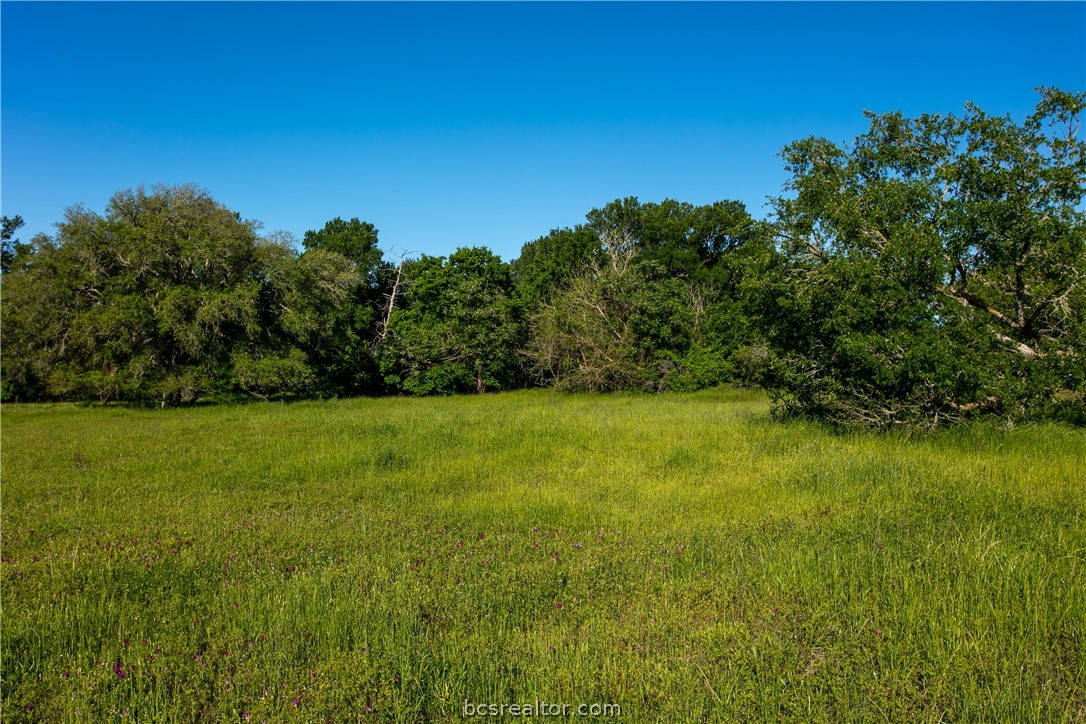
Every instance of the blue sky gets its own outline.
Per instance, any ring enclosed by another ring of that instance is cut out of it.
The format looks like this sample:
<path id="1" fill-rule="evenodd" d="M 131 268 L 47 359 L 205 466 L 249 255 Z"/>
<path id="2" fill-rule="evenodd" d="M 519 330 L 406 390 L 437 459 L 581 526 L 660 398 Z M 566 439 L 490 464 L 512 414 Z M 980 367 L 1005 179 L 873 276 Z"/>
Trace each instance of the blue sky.
<path id="1" fill-rule="evenodd" d="M 812 134 L 843 142 L 865 129 L 862 111 L 959 112 L 968 99 L 990 112 L 1021 117 L 1032 109 L 1039 84 L 1086 91 L 1086 3 L 200 3 L 1 3 L 2 33 L 2 212 L 26 219 L 20 239 L 51 228 L 75 202 L 101 212 L 113 192 L 143 184 L 196 182 L 242 216 L 300 236 L 336 216 L 362 218 L 378 226 L 382 247 L 444 255 L 463 245 L 485 245 L 510 260 L 523 244 L 557 227 L 579 224 L 590 209 L 627 195 L 654 202 L 667 197 L 698 203 L 737 198 L 762 217 L 766 197 L 779 194 L 786 178 L 776 154 L 789 142 Z"/>

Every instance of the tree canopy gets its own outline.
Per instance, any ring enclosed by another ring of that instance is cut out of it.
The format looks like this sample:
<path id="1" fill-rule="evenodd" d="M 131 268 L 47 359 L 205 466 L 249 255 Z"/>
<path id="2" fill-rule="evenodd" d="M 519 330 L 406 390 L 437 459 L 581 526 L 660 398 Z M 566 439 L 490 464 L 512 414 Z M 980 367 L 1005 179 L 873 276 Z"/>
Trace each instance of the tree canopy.
<path id="1" fill-rule="evenodd" d="M 515 294 L 511 269 L 485 247 L 460 248 L 447 258 L 425 256 L 409 265 L 406 272 L 409 280 L 403 308 L 392 317 L 383 365 L 389 384 L 417 394 L 468 392 L 508 389 L 519 384 L 521 376 L 519 354 L 524 334 L 521 309 Z"/>
<path id="2" fill-rule="evenodd" d="M 578 390 L 691 390 L 724 383 L 765 386 L 781 414 L 816 418 L 847 426 L 927 428 L 968 417 L 1053 418 L 1086 424 L 1086 146 L 1080 125 L 1086 95 L 1045 88 L 1033 113 L 1018 121 L 967 105 L 962 115 L 867 114 L 870 128 L 847 145 L 812 136 L 790 144 L 780 153 L 790 178 L 770 220 L 756 220 L 740 202 L 725 200 L 699 205 L 672 199 L 646 203 L 631 195 L 589 210 L 583 223 L 530 240 L 511 264 L 481 247 L 463 247 L 448 255 L 386 260 L 373 223 L 337 217 L 305 233 L 300 246 L 290 234 L 267 234 L 193 185 L 119 191 L 100 214 L 77 205 L 68 210 L 55 235 L 17 241 L 21 217 L 3 217 L 0 389 L 5 400 L 69 399 L 186 405 L 207 396 L 269 398 L 393 393 L 422 394 L 479 393 L 539 384 Z"/>
<path id="3" fill-rule="evenodd" d="M 1084 97 L 1043 88 L 1037 110 L 1021 123 L 968 106 L 963 117 L 926 115 L 911 120 L 898 113 L 869 116 L 871 128 L 845 149 L 818 137 L 795 142 L 783 151 L 794 196 L 777 200 L 781 246 L 788 258 L 787 270 L 762 318 L 781 356 L 770 388 L 787 410 L 847 423 L 879 427 L 902 424 L 927 426 L 982 409 L 1019 417 L 1042 413 L 1052 405 L 1081 416 L 1084 376 L 1083 321 L 1086 317 L 1086 231 L 1081 204 L 1086 183 L 1086 146 L 1078 132 Z"/>
<path id="4" fill-rule="evenodd" d="M 321 317 L 357 278 L 352 263 L 340 256 L 300 261 L 286 242 L 257 236 L 255 224 L 244 221 L 195 186 L 159 187 L 116 193 L 103 216 L 78 206 L 68 211 L 55 239 L 38 238 L 24 268 L 5 276 L 3 285 L 4 377 L 6 393 L 19 398 L 43 396 L 77 399 L 155 401 L 165 404 L 188 403 L 210 393 L 237 387 L 260 393 L 307 392 L 314 377 L 298 344 L 328 331 Z"/>
<path id="5" fill-rule="evenodd" d="M 25 224 L 21 216 L 17 215 L 10 218 L 6 216 L 2 216 L 2 234 L 0 234 L 0 273 L 6 273 L 10 271 L 17 254 L 21 251 L 25 251 L 25 247 L 18 240 L 14 239 L 15 232 Z"/>

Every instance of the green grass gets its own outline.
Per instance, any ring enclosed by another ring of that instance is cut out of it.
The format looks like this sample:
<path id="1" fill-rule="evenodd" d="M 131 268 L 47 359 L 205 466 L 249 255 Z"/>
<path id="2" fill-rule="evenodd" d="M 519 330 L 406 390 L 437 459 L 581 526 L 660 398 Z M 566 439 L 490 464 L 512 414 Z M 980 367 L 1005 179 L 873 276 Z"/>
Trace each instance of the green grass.
<path id="1" fill-rule="evenodd" d="M 386 399 L 210 407 L 167 411 L 46 405 L 2 408 L 2 647 L 4 720 L 91 721 L 121 717 L 140 720 L 313 721 L 458 719 L 465 703 L 617 703 L 628 721 L 1083 721 L 1086 708 L 1086 432 L 1058 426 L 960 428 L 921 439 L 836 434 L 818 425 L 773 422 L 760 394 L 730 391 L 660 396 L 574 396 L 536 391 L 444 399 Z"/>

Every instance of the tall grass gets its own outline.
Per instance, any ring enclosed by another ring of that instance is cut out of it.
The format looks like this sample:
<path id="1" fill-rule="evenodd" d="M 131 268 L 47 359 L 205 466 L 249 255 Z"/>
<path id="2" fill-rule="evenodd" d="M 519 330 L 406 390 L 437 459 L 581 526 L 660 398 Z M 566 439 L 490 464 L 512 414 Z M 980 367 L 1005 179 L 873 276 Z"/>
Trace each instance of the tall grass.
<path id="1" fill-rule="evenodd" d="M 477 397 L 361 400 L 212 407 L 167 411 L 45 405 L 4 407 L 2 419 L 2 713 L 5 721 L 147 720 L 312 721 L 456 719 L 472 703 L 612 703 L 631 721 L 1017 721 L 1086 719 L 1086 433 L 1058 426 L 960 428 L 922 439 L 837 434 L 814 424 L 772 422 L 762 395 L 732 391 L 662 396 L 573 396 L 535 391 Z"/>

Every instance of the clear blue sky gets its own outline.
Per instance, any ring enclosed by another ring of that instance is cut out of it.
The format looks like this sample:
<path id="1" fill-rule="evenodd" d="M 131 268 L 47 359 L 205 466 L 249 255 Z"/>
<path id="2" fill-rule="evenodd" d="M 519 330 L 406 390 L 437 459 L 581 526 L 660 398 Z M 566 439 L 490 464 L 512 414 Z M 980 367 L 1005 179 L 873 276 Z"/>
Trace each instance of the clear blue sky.
<path id="1" fill-rule="evenodd" d="M 325 3 L 2 3 L 2 212 L 26 219 L 20 238 L 51 231 L 67 206 L 80 202 L 100 213 L 114 191 L 143 184 L 196 182 L 242 216 L 300 236 L 336 216 L 361 218 L 377 225 L 383 247 L 446 255 L 461 245 L 486 245 L 507 259 L 517 257 L 521 245 L 556 227 L 578 224 L 589 209 L 630 194 L 650 202 L 669 197 L 697 203 L 736 198 L 761 217 L 766 196 L 779 194 L 785 177 L 776 154 L 790 141 L 813 134 L 844 142 L 865 128 L 862 111 L 959 112 L 967 99 L 994 113 L 1022 116 L 1033 108 L 1039 84 L 1086 91 L 1086 3 L 800 3 L 540 3 Z"/>

